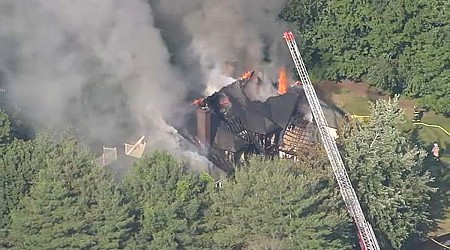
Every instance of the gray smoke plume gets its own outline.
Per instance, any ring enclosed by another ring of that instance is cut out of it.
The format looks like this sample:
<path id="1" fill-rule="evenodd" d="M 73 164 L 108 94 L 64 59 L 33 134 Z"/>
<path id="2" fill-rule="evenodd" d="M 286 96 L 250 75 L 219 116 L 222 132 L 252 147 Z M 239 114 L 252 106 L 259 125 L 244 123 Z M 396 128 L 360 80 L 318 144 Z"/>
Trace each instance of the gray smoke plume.
<path id="1" fill-rule="evenodd" d="M 0 85 L 6 89 L 13 102 L 22 108 L 22 114 L 31 119 L 36 127 L 51 124 L 63 127 L 73 123 L 88 141 L 98 147 L 102 145 L 120 145 L 133 136 L 137 139 L 143 134 L 147 135 L 149 147 L 165 147 L 171 149 L 178 147 L 179 139 L 167 121 L 181 123 L 185 101 L 202 93 L 208 85 L 214 83 L 214 73 L 222 72 L 225 61 L 238 61 L 233 78 L 250 69 L 277 68 L 288 60 L 289 56 L 279 56 L 283 49 L 281 35 L 284 24 L 277 22 L 277 17 L 287 0 L 149 0 L 150 4 L 143 0 L 1 0 L 0 5 Z M 226 77 L 227 81 L 232 80 L 231 75 Z M 212 90 L 217 90 L 219 86 L 213 86 Z"/>
<path id="2" fill-rule="evenodd" d="M 202 80 L 207 86 L 207 95 L 230 82 L 218 77 L 226 61 L 237 61 L 239 65 L 236 70 L 235 77 L 240 75 L 246 71 L 254 69 L 260 70 L 265 69 L 265 77 L 270 81 L 275 80 L 273 69 L 277 70 L 279 65 L 284 65 L 290 58 L 286 52 L 281 35 L 285 27 L 283 23 L 278 21 L 278 15 L 286 4 L 287 0 L 192 0 L 188 1 L 182 0 L 165 1 L 161 0 L 149 0 L 155 11 L 156 24 L 162 31 L 163 36 L 178 61 L 182 64 L 195 64 L 198 71 L 194 79 L 203 76 Z M 223 83 L 216 86 L 211 86 L 215 83 Z"/>
<path id="3" fill-rule="evenodd" d="M 187 83 L 179 80 L 178 75 L 169 63 L 170 57 L 166 46 L 162 40 L 159 31 L 153 25 L 153 18 L 149 4 L 140 0 L 99 0 L 95 1 L 81 0 L 76 1 L 44 0 L 2 0 L 0 4 L 0 71 L 3 76 L 2 84 L 6 86 L 9 93 L 22 109 L 24 114 L 32 119 L 35 124 L 74 124 L 90 142 L 101 144 L 121 144 L 139 128 L 162 135 L 151 129 L 160 126 L 159 119 L 176 114 L 180 101 L 184 100 Z"/>

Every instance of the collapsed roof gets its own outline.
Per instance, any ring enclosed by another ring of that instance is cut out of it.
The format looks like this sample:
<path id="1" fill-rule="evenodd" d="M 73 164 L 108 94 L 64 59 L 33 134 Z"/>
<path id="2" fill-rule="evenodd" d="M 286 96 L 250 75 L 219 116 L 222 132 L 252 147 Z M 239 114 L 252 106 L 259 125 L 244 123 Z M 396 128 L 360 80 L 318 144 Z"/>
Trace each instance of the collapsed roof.
<path id="1" fill-rule="evenodd" d="M 294 157 L 302 145 L 310 145 L 317 140 L 314 126 L 312 126 L 312 116 L 304 93 L 301 85 L 294 85 L 289 88 L 286 93 L 269 97 L 264 101 L 252 100 L 246 95 L 247 84 L 252 75 L 239 79 L 207 97 L 197 100 L 196 119 L 196 131 L 191 131 L 191 138 L 195 138 L 195 142 L 207 150 L 207 157 L 219 168 L 229 174 L 233 171 L 235 165 L 242 161 L 242 159 L 251 154 L 257 154 L 270 156 L 279 155 Z M 336 127 L 336 112 L 324 105 L 330 126 Z"/>
<path id="2" fill-rule="evenodd" d="M 248 145 L 242 141 L 249 139 L 238 133 L 243 131 L 250 132 L 254 134 L 267 135 L 286 128 L 292 116 L 297 109 L 297 105 L 300 97 L 300 91 L 292 91 L 280 96 L 269 97 L 265 102 L 257 101 L 250 101 L 244 94 L 237 81 L 223 88 L 219 91 L 205 99 L 206 105 L 203 109 L 209 109 L 213 113 L 212 118 L 216 127 L 211 130 L 210 138 L 211 138 L 210 144 L 215 147 L 236 152 Z M 230 139 L 234 138 L 233 149 L 225 147 L 230 144 Z M 240 144 L 240 148 L 235 146 Z"/>
<path id="3" fill-rule="evenodd" d="M 240 163 L 249 155 L 256 154 L 267 156 L 277 156 L 296 159 L 298 153 L 318 141 L 318 135 L 312 120 L 312 115 L 305 95 L 301 85 L 293 85 L 289 87 L 281 94 L 274 94 L 263 101 L 252 99 L 247 95 L 256 89 L 249 88 L 249 81 L 253 74 L 246 75 L 206 97 L 194 101 L 196 105 L 189 116 L 192 122 L 180 127 L 172 127 L 174 136 L 180 139 L 180 146 L 190 152 L 195 152 L 201 154 L 214 164 L 213 168 L 208 164 L 211 174 L 215 177 L 224 173 L 229 175 L 234 171 L 234 167 Z M 146 147 L 143 136 L 136 144 L 126 144 L 124 154 L 140 158 Z M 337 124 L 336 119 L 339 112 L 321 101 L 322 106 L 329 125 L 336 128 Z M 106 165 L 117 159 L 117 148 L 104 148 L 103 156 L 99 158 L 99 164 Z M 275 86 L 267 85 L 261 87 L 272 87 L 275 91 Z M 188 124 L 195 125 L 189 128 Z M 266 84 L 260 82 L 256 84 Z"/>

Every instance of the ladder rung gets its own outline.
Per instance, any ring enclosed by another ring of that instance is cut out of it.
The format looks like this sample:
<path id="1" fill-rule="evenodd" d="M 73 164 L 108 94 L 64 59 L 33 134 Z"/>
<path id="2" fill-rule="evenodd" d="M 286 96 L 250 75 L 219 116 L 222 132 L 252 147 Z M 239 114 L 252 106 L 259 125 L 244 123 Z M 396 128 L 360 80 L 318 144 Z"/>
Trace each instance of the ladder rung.
<path id="1" fill-rule="evenodd" d="M 333 170 L 337 182 L 340 188 L 341 194 L 348 209 L 350 214 L 353 218 L 360 234 L 365 248 L 370 249 L 379 250 L 379 247 L 376 238 L 370 225 L 365 219 L 365 218 L 355 192 L 352 186 L 336 144 L 334 140 L 330 135 L 327 129 L 328 125 L 321 106 L 314 88 L 310 80 L 309 76 L 293 35 L 291 32 L 284 35 L 298 73 L 303 85 L 305 93 L 316 123 Z"/>

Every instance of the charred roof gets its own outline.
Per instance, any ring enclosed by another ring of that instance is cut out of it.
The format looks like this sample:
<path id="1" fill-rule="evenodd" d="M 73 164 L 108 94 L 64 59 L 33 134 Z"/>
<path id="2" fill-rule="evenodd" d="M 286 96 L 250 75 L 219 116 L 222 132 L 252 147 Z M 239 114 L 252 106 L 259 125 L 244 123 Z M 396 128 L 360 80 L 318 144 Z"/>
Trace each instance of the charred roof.
<path id="1" fill-rule="evenodd" d="M 310 145 L 316 141 L 315 125 L 313 127 L 312 115 L 303 88 L 299 85 L 288 86 L 285 92 L 277 94 L 276 88 L 273 95 L 264 100 L 253 100 L 247 95 L 250 78 L 254 75 L 249 71 L 240 79 L 222 88 L 211 95 L 194 101 L 197 107 L 196 111 L 196 130 L 189 138 L 202 148 L 201 152 L 207 152 L 207 158 L 219 168 L 229 174 L 234 170 L 234 165 L 239 164 L 246 155 L 255 154 L 288 157 L 294 157 L 302 148 L 301 144 Z M 335 125 L 336 113 L 332 108 L 321 103 L 331 126 Z"/>

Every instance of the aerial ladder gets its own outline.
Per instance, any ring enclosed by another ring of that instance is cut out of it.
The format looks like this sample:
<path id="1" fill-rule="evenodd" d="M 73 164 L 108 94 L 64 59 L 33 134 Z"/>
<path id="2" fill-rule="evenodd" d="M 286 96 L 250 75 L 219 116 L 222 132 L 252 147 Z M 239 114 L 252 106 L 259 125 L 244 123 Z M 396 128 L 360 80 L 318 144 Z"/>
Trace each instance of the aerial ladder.
<path id="1" fill-rule="evenodd" d="M 339 186 L 341 195 L 358 232 L 359 243 L 362 250 L 379 250 L 380 248 L 372 227 L 366 220 L 358 199 L 347 173 L 342 159 L 334 139 L 329 133 L 327 120 L 326 120 L 321 106 L 314 88 L 312 84 L 294 37 L 293 32 L 284 32 L 283 37 L 285 40 L 289 49 L 299 76 L 312 113 L 320 134 L 336 180 Z"/>

